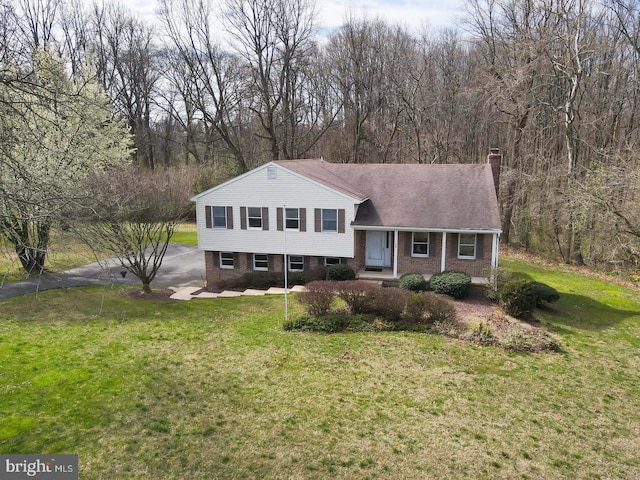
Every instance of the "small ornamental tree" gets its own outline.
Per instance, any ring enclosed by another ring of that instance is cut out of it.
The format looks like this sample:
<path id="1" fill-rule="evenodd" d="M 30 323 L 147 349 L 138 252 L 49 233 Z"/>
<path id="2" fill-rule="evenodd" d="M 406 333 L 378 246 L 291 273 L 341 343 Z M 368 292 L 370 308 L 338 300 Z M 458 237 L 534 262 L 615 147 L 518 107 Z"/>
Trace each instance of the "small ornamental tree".
<path id="1" fill-rule="evenodd" d="M 86 212 L 85 221 L 78 224 L 77 231 L 94 250 L 114 255 L 125 269 L 140 279 L 145 293 L 151 293 L 150 285 L 159 269 L 176 226 L 189 212 L 189 197 L 193 180 L 185 171 L 177 169 L 160 171 L 154 171 L 130 167 L 108 175 L 97 176 L 90 187 L 94 193 L 94 206 Z"/>

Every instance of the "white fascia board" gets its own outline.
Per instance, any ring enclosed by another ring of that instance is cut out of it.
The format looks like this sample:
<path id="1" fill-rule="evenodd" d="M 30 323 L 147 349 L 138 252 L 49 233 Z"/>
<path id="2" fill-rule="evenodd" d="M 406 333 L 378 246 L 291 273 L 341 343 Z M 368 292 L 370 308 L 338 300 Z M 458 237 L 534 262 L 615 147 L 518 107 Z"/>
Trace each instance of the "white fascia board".
<path id="1" fill-rule="evenodd" d="M 437 229 L 431 228 L 409 227 L 404 226 L 400 227 L 386 226 L 379 226 L 351 225 L 353 230 L 374 231 L 399 231 L 422 232 L 432 232 L 461 233 L 490 234 L 496 234 L 500 235 L 502 233 L 502 229 L 466 229 L 462 228 L 458 229 Z"/>

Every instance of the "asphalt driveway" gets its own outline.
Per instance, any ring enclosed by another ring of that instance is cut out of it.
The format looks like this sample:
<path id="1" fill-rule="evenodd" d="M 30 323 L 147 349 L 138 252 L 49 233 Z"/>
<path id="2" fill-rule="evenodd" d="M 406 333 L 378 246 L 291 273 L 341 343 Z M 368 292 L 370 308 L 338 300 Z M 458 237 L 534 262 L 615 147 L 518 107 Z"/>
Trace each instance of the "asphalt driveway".
<path id="1" fill-rule="evenodd" d="M 51 289 L 95 285 L 142 284 L 132 273 L 121 274 L 127 271 L 113 259 L 109 260 L 80 267 L 61 273 L 47 274 L 30 279 L 0 284 L 0 300 Z M 167 287 L 204 286 L 205 272 L 204 254 L 195 247 L 190 245 L 170 244 L 165 255 L 163 262 L 153 282 L 152 287 Z"/>

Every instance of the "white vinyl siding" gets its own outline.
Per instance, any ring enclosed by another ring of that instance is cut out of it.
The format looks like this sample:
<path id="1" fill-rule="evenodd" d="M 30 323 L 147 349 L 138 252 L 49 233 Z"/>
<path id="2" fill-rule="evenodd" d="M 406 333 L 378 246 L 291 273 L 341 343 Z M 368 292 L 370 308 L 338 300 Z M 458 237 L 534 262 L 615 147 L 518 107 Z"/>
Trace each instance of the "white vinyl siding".
<path id="1" fill-rule="evenodd" d="M 461 233 L 458 239 L 458 259 L 469 259 L 474 260 L 476 257 L 476 245 L 477 235 L 473 234 Z"/>
<path id="2" fill-rule="evenodd" d="M 265 252 L 272 254 L 352 258 L 355 250 L 354 232 L 350 225 L 354 219 L 355 211 L 353 199 L 291 172 L 279 166 L 270 166 L 278 169 L 276 179 L 267 180 L 267 168 L 261 167 L 210 191 L 197 198 L 198 245 L 201 250 L 248 253 Z M 221 229 L 207 229 L 205 223 L 205 209 L 207 205 L 225 205 L 233 208 L 237 220 L 235 228 Z M 329 209 L 339 212 L 343 211 L 345 232 L 337 234 L 325 234 L 315 231 L 315 212 L 319 209 Z M 262 207 L 262 230 L 249 228 L 249 218 L 247 206 Z M 288 215 L 285 211 L 290 208 L 297 210 L 299 215 L 298 230 L 285 228 Z M 282 230 L 278 230 L 276 221 L 266 229 L 265 209 L 277 220 L 278 208 L 282 213 Z M 287 207 L 292 201 L 295 197 L 295 206 Z M 242 228 L 243 210 L 245 228 Z"/>

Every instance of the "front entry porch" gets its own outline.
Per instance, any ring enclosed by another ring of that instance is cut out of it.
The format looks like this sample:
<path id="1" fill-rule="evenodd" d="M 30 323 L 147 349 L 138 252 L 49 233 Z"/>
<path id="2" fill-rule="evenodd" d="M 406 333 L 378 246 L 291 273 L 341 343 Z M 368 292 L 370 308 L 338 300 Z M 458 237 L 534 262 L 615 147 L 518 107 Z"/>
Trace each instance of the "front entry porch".
<path id="1" fill-rule="evenodd" d="M 374 271 L 365 267 L 356 272 L 356 276 L 358 280 L 392 282 L 396 282 L 400 279 L 394 276 L 393 268 L 387 267 L 383 268 L 379 271 Z M 490 280 L 486 277 L 471 277 L 471 281 L 473 285 L 486 285 Z M 422 274 L 427 281 L 431 278 L 432 274 Z"/>

